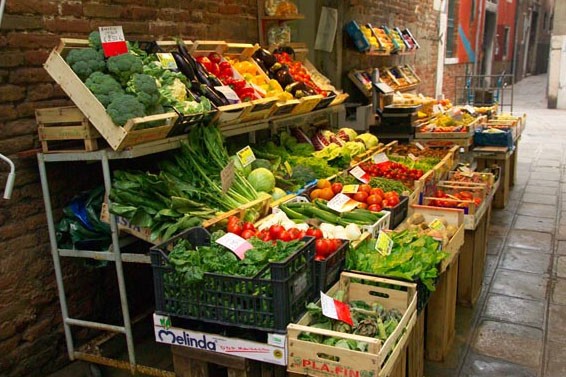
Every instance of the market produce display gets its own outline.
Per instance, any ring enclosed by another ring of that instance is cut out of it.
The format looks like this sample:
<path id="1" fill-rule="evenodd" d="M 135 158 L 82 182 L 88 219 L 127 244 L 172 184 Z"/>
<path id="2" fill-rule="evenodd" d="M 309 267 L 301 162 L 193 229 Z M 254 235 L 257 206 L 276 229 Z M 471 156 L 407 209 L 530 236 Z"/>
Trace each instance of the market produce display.
<path id="1" fill-rule="evenodd" d="M 360 300 L 355 300 L 347 302 L 353 322 L 353 326 L 341 321 L 332 319 L 327 317 L 322 314 L 322 308 L 318 305 L 314 303 L 310 303 L 307 307 L 308 312 L 310 313 L 312 322 L 308 324 L 309 327 L 375 338 L 385 341 L 394 331 L 398 325 L 403 315 L 398 309 L 387 309 L 378 302 L 367 302 Z M 347 339 L 331 336 L 326 336 L 316 333 L 302 332 L 298 338 L 305 341 L 316 343 L 363 352 L 368 352 L 368 343 L 351 339 Z M 344 302 L 345 291 L 339 290 L 333 295 L 333 299 Z"/>
<path id="2" fill-rule="evenodd" d="M 448 132 L 452 133 L 455 132 L 466 133 L 470 131 L 468 125 L 475 121 L 477 119 L 465 112 L 461 112 L 457 117 L 451 115 L 447 113 L 442 113 L 432 120 L 427 124 L 419 128 L 419 132 L 447 133 Z"/>
<path id="3" fill-rule="evenodd" d="M 414 181 L 422 177 L 424 173 L 423 170 L 419 169 L 411 168 L 401 163 L 389 161 L 379 163 L 365 162 L 359 166 L 372 177 L 382 177 L 397 180 L 403 182 L 405 185 L 412 186 Z"/>
<path id="4" fill-rule="evenodd" d="M 450 190 L 450 194 L 441 189 L 437 189 L 433 197 L 427 197 L 427 205 L 450 208 L 464 208 L 468 209 L 472 206 L 477 207 L 482 203 L 483 199 L 473 192 L 465 189 L 459 190 Z"/>
<path id="5" fill-rule="evenodd" d="M 136 171 L 131 172 L 115 171 L 110 197 L 111 201 L 110 212 L 128 219 L 134 225 L 152 229 L 151 240 L 166 240 L 178 232 L 201 224 L 203 220 L 212 218 L 221 212 L 230 210 L 260 198 L 260 194 L 242 174 L 236 171 L 232 185 L 225 193 L 222 189 L 220 172 L 229 164 L 230 158 L 226 150 L 219 129 L 211 126 L 198 126 L 193 128 L 179 150 L 173 157 L 160 162 L 160 171 L 155 173 Z M 249 214 L 251 220 L 255 220 L 258 214 L 251 208 Z"/>
<path id="6" fill-rule="evenodd" d="M 438 264 L 449 255 L 438 249 L 441 242 L 428 235 L 423 235 L 415 230 L 406 230 L 399 232 L 388 232 L 393 242 L 393 246 L 389 255 L 382 255 L 376 248 L 376 239 L 364 240 L 356 250 L 351 250 L 347 253 L 346 264 L 346 269 L 374 274 L 389 277 L 421 282 L 431 291 L 435 291 L 435 281 L 438 276 Z"/>

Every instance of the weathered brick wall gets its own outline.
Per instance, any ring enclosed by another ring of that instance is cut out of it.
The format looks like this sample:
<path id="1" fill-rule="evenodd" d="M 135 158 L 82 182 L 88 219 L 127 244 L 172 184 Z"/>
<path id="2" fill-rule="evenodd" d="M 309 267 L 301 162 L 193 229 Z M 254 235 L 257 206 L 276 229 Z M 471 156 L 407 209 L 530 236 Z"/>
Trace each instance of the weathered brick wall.
<path id="1" fill-rule="evenodd" d="M 43 200 L 35 155 L 25 159 L 20 153 L 38 147 L 34 109 L 64 105 L 70 103 L 58 86 L 54 84 L 42 67 L 49 53 L 61 37 L 84 37 L 97 26 L 122 24 L 127 38 L 139 40 L 181 36 L 187 39 L 224 39 L 237 42 L 257 41 L 256 0 L 233 1 L 113 0 L 90 1 L 62 0 L 20 0 L 7 2 L 0 30 L 0 152 L 14 159 L 17 169 L 16 185 L 12 199 L 0 202 L 0 376 L 44 376 L 57 369 L 67 360 L 58 299 L 46 225 Z M 64 278 L 73 316 L 90 319 L 109 316 L 104 309 L 104 302 L 118 303 L 115 296 L 101 298 L 100 294 L 116 288 L 114 268 L 91 270 L 84 269 L 82 261 L 65 259 L 63 263 Z M 48 164 L 48 170 L 50 179 L 54 213 L 59 217 L 63 206 L 80 190 L 89 188 L 101 181 L 98 167 L 81 164 Z M 6 164 L 0 164 L 0 183 L 3 187 L 8 172 Z M 89 335 L 84 331 L 74 331 L 79 339 Z M 116 312 L 115 304 L 111 311 Z"/>
<path id="2" fill-rule="evenodd" d="M 413 65 L 422 82 L 417 91 L 434 96 L 437 56 L 438 12 L 433 9 L 433 0 L 422 1 L 416 0 L 403 1 L 399 0 L 371 0 L 367 1 L 357 0 L 349 0 L 350 5 L 346 10 L 345 21 L 355 20 L 360 24 L 370 23 L 374 25 L 381 25 L 396 26 L 401 28 L 408 27 L 419 43 L 421 48 L 414 55 L 385 57 L 368 56 L 357 52 L 350 41 L 348 36 L 344 35 L 345 43 L 343 69 L 345 73 L 353 69 L 387 66 L 401 64 L 409 64 Z M 344 79 L 344 88 L 350 91 L 351 84 L 348 79 Z"/>
<path id="3" fill-rule="evenodd" d="M 462 102 L 464 99 L 463 89 L 465 84 L 465 79 L 462 78 L 466 75 L 466 64 L 449 64 L 444 66 L 443 85 L 443 93 L 446 98 L 452 101 L 457 104 Z"/>

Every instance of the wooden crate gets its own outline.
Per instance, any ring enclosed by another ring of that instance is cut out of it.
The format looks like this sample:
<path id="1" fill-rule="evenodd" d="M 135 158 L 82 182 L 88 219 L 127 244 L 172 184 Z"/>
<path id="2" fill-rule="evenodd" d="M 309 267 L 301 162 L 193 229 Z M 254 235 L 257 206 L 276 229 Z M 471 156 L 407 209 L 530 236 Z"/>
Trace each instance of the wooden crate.
<path id="1" fill-rule="evenodd" d="M 367 302 L 379 301 L 386 309 L 397 308 L 403 312 L 403 317 L 395 330 L 385 342 L 378 339 L 320 329 L 308 326 L 311 322 L 311 317 L 308 313 L 296 324 L 290 324 L 287 329 L 288 339 L 288 372 L 312 376 L 329 376 L 324 370 L 334 371 L 338 374 L 358 375 L 390 376 L 397 361 L 405 351 L 405 347 L 416 319 L 416 284 L 352 273 L 342 273 L 339 282 L 330 289 L 327 294 L 331 296 L 340 288 L 346 292 L 346 300 L 363 300 Z M 303 331 L 322 335 L 354 340 L 368 343 L 368 352 L 362 352 L 350 350 L 304 341 L 298 338 Z M 401 287 L 408 291 L 402 291 L 394 289 L 364 284 L 351 280 L 362 279 L 370 283 L 383 283 Z M 338 357 L 339 362 L 329 360 L 319 356 L 323 354 Z"/>
<path id="2" fill-rule="evenodd" d="M 175 374 L 180 377 L 215 377 L 221 375 L 226 375 L 232 377 L 287 377 L 286 371 L 284 366 L 270 364 L 230 355 L 226 355 L 213 352 L 196 349 L 177 346 L 171 346 Z"/>
<path id="3" fill-rule="evenodd" d="M 67 107 L 60 107 L 41 109 L 36 109 L 35 113 L 38 126 L 38 133 L 42 148 L 43 153 L 54 152 L 89 152 L 99 149 L 99 143 L 101 136 L 97 130 L 92 126 L 87 117 L 76 107 L 71 106 Z M 71 141 L 81 141 L 74 145 Z"/>
<path id="4" fill-rule="evenodd" d="M 224 224 L 230 216 L 236 216 L 243 220 L 249 210 L 253 209 L 253 210 L 257 211 L 259 218 L 266 216 L 271 210 L 270 204 L 272 197 L 268 194 L 260 193 L 260 197 L 257 199 L 241 206 L 237 208 L 221 214 L 209 220 L 204 221 L 202 227 L 209 228 L 215 226 L 224 226 Z"/>
<path id="5" fill-rule="evenodd" d="M 418 205 L 410 205 L 409 208 L 408 216 L 418 213 L 422 214 L 424 216 L 425 222 L 429 223 L 436 219 L 445 219 L 449 225 L 456 226 L 457 230 L 451 239 L 443 247 L 442 251 L 449 253 L 450 255 L 442 261 L 439 271 L 441 273 L 445 271 L 458 257 L 461 248 L 464 243 L 464 212 L 459 209 L 434 207 Z M 400 230 L 406 228 L 407 222 L 406 221 L 399 226 Z"/>
<path id="6" fill-rule="evenodd" d="M 464 241 L 459 258 L 458 279 L 457 300 L 458 304 L 469 307 L 473 306 L 476 302 L 481 292 L 484 275 L 485 262 L 487 254 L 487 237 L 489 224 L 487 210 L 480 219 L 475 229 L 471 230 L 465 230 Z"/>
<path id="7" fill-rule="evenodd" d="M 104 107 L 73 71 L 65 60 L 67 53 L 72 49 L 88 47 L 88 40 L 76 39 L 61 39 L 60 43 L 51 53 L 44 65 L 45 69 L 60 86 L 108 143 L 112 149 L 119 151 L 131 146 L 147 142 L 166 138 L 179 116 L 174 112 L 131 119 L 122 127 L 116 125 L 107 113 Z M 149 122 L 158 122 L 158 126 L 147 128 L 141 128 Z"/>
<path id="8" fill-rule="evenodd" d="M 515 176 L 514 171 L 515 167 L 512 167 L 513 156 L 515 150 L 508 151 L 506 147 L 476 147 L 474 150 L 474 157 L 477 163 L 477 170 L 481 170 L 495 166 L 500 167 L 500 183 L 493 200 L 493 204 L 494 208 L 501 209 L 505 208 L 509 202 L 511 182 Z"/>
<path id="9" fill-rule="evenodd" d="M 115 216 L 117 225 L 119 231 L 130 235 L 147 242 L 155 245 L 159 244 L 164 241 L 160 239 L 151 240 L 151 229 L 142 227 L 135 225 L 131 224 L 129 220 L 123 217 L 119 216 Z M 101 222 L 110 223 L 110 215 L 107 200 L 102 203 L 100 218 Z"/>

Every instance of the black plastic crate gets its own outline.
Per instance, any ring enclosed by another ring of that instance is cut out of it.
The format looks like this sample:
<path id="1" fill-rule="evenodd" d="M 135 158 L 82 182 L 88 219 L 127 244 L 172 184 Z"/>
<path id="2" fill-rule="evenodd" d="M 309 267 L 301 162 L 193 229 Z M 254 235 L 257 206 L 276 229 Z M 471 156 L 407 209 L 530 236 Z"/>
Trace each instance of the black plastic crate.
<path id="1" fill-rule="evenodd" d="M 217 324 L 249 328 L 258 330 L 284 333 L 288 323 L 298 320 L 304 313 L 306 305 L 315 298 L 314 263 L 315 250 L 314 237 L 305 237 L 305 245 L 283 261 L 269 264 L 253 278 L 225 275 L 217 273 L 205 273 L 203 283 L 189 285 L 168 261 L 168 254 L 178 239 L 187 239 L 192 246 L 202 246 L 210 243 L 210 234 L 203 228 L 192 228 L 151 249 L 151 257 L 154 281 L 156 302 L 156 313 Z"/>
<path id="2" fill-rule="evenodd" d="M 398 225 L 402 223 L 407 216 L 408 212 L 408 206 L 409 196 L 401 196 L 400 201 L 395 207 L 389 208 L 382 208 L 386 211 L 391 212 L 390 225 L 390 229 L 395 229 Z"/>
<path id="3" fill-rule="evenodd" d="M 481 129 L 477 129 L 474 134 L 474 146 L 497 146 L 506 147 L 512 150 L 514 143 L 512 133 L 510 129 L 499 129 L 505 132 L 497 133 L 483 133 Z"/>
<path id="4" fill-rule="evenodd" d="M 325 292 L 339 280 L 340 272 L 344 269 L 346 254 L 349 247 L 349 240 L 343 240 L 341 246 L 331 255 L 323 261 L 315 261 L 315 293 L 321 291 Z"/>

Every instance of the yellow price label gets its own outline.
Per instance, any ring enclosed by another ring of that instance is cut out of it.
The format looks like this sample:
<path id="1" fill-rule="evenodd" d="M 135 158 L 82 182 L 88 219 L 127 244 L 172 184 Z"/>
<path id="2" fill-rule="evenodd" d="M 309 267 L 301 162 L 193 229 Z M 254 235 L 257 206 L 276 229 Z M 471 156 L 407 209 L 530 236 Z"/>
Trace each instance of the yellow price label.
<path id="1" fill-rule="evenodd" d="M 436 218 L 429 224 L 429 228 L 433 229 L 434 230 L 439 230 L 441 231 L 445 229 L 445 225 L 444 224 L 440 219 Z"/>
<path id="2" fill-rule="evenodd" d="M 256 160 L 256 158 L 250 146 L 247 146 L 237 152 L 237 156 L 243 166 L 245 167 L 249 165 L 254 161 Z"/>
<path id="3" fill-rule="evenodd" d="M 391 251 L 392 250 L 394 241 L 385 232 L 381 231 L 380 230 L 375 246 L 376 250 L 382 255 L 385 256 L 390 255 Z"/>
<path id="4" fill-rule="evenodd" d="M 341 192 L 344 194 L 354 194 L 358 192 L 359 186 L 360 185 L 353 184 L 351 185 L 344 185 Z"/>

